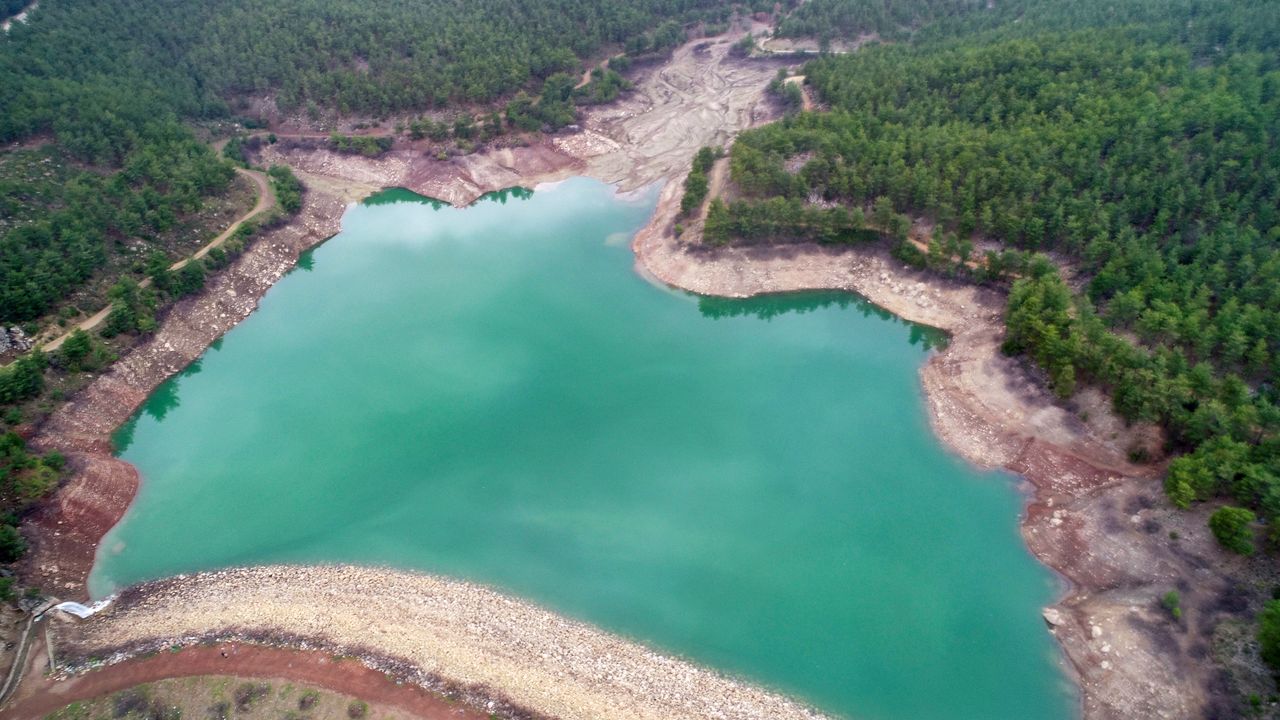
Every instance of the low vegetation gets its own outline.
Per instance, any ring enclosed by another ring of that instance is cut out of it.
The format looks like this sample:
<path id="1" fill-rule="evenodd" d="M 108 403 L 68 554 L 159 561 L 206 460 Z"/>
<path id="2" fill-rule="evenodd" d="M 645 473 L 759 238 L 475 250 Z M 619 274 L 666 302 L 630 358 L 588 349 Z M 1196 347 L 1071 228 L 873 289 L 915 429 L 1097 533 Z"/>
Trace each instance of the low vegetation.
<path id="1" fill-rule="evenodd" d="M 65 459 L 57 452 L 41 456 L 30 453 L 21 437 L 11 431 L 0 435 L 0 563 L 16 562 L 25 552 L 28 545 L 16 526 L 21 514 L 55 488 L 65 467 Z"/>
<path id="2" fill-rule="evenodd" d="M 436 138 L 450 133 L 464 150 L 507 129 L 557 129 L 575 121 L 575 104 L 609 102 L 629 86 L 619 73 L 630 60 L 619 56 L 576 92 L 573 85 L 584 60 L 606 47 L 624 47 L 633 58 L 662 54 L 684 40 L 687 24 L 726 22 L 733 6 L 720 0 L 554 0 L 536 3 L 497 0 L 475 3 L 429 0 L 416 4 L 319 0 L 220 0 L 198 3 L 69 0 L 45 5 L 27 23 L 14 26 L 0 44 L 0 143 L 22 145 L 0 153 L 0 325 L 33 322 L 58 306 L 118 256 L 161 249 L 156 239 L 228 189 L 232 171 L 186 128 L 184 120 L 235 120 L 252 127 L 250 98 L 268 97 L 281 111 L 318 117 L 321 111 L 373 115 L 489 105 L 496 111 L 478 128 L 466 112 L 449 128 L 418 120 L 411 133 Z M 391 138 L 335 135 L 330 142 L 338 150 L 375 157 L 390 148 Z M 247 139 L 234 138 L 225 146 L 224 157 L 243 165 Z"/>
<path id="3" fill-rule="evenodd" d="M 709 180 L 708 176 L 716 160 L 724 154 L 721 148 L 702 147 L 694 156 L 691 169 L 683 184 L 684 191 L 681 203 L 681 213 L 687 216 L 700 207 L 705 199 L 709 189 Z"/>
<path id="4" fill-rule="evenodd" d="M 1217 541 L 1226 549 L 1239 555 L 1251 555 L 1254 551 L 1252 526 L 1256 519 L 1255 514 L 1247 509 L 1229 506 L 1225 506 L 1215 511 L 1209 518 L 1209 526 Z"/>
<path id="5" fill-rule="evenodd" d="M 163 680 L 120 691 L 100 698 L 77 701 L 48 716 L 49 720 L 99 720 L 107 717 L 116 720 L 159 720 L 187 718 L 214 720 L 269 720 L 315 718 L 340 718 L 377 717 L 381 720 L 395 720 L 408 717 L 407 713 L 381 709 L 375 714 L 370 706 L 363 701 L 309 687 L 244 680 L 226 676 L 197 676 Z"/>
<path id="6" fill-rule="evenodd" d="M 1259 626 L 1257 634 L 1262 660 L 1275 672 L 1280 674 L 1280 600 L 1272 600 L 1267 602 L 1258 619 Z"/>
<path id="7" fill-rule="evenodd" d="M 391 149 L 395 139 L 390 136 L 371 136 L 365 135 L 353 136 L 334 133 L 330 136 L 329 143 L 330 147 L 340 153 L 359 154 L 368 157 L 378 157 Z"/>

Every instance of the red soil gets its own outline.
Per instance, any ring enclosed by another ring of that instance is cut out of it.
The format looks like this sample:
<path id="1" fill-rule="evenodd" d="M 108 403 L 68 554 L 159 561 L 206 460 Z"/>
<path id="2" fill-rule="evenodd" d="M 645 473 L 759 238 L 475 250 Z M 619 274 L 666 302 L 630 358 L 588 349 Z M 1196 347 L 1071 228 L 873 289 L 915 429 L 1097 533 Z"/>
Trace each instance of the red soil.
<path id="1" fill-rule="evenodd" d="M 41 718 L 76 701 L 96 698 L 143 684 L 164 679 L 210 675 L 229 675 L 247 678 L 276 679 L 311 685 L 397 709 L 427 720 L 483 720 L 487 715 L 464 705 L 453 703 L 416 685 L 395 683 L 384 674 L 349 659 L 336 659 L 320 651 L 297 651 L 230 643 L 208 647 L 189 648 L 173 654 L 167 653 L 124 662 L 65 679 L 34 678 L 25 682 L 2 716 L 6 718 Z"/>

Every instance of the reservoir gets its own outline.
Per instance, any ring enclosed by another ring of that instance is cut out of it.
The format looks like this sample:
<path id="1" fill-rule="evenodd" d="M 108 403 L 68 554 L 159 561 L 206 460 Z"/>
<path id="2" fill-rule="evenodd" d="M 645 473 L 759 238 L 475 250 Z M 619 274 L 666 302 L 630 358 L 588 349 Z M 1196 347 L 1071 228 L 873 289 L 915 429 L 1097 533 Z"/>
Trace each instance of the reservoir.
<path id="1" fill-rule="evenodd" d="M 654 210 L 654 191 L 626 197 L 593 180 L 575 179 L 557 185 L 493 194 L 462 210 L 392 190 L 348 211 L 340 234 L 311 253 L 263 299 L 261 307 L 185 372 L 163 385 L 116 437 L 120 455 L 140 468 L 144 484 L 124 520 L 103 541 L 90 584 L 95 597 L 136 581 L 239 564 L 344 562 L 385 565 L 477 581 L 798 698 L 836 716 L 873 719 L 1068 718 L 1076 707 L 1039 609 L 1054 600 L 1058 583 L 1026 550 L 1016 527 L 1023 500 L 1010 476 L 976 471 L 945 451 L 928 426 L 917 369 L 945 338 L 935 331 L 905 323 L 846 293 L 811 293 L 738 300 L 707 299 L 656 287 L 635 274 L 629 240 Z"/>

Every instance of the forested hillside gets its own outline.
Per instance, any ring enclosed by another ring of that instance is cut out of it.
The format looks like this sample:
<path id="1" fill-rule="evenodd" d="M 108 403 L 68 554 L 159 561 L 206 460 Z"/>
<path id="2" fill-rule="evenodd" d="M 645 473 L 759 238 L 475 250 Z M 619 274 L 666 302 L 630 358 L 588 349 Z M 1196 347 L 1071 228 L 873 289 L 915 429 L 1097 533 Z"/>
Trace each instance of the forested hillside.
<path id="1" fill-rule="evenodd" d="M 25 0 L 0 0 L 0 19 L 7 18 L 15 15 L 22 11 L 29 3 Z"/>
<path id="2" fill-rule="evenodd" d="M 822 39 L 833 39 L 837 37 L 854 37 L 866 33 L 873 33 L 884 38 L 902 38 L 938 20 L 955 17 L 988 7 L 988 0 L 896 0 L 892 2 L 872 2 L 865 0 L 809 0 L 800 4 L 779 24 L 778 34 L 787 37 L 816 37 Z"/>
<path id="3" fill-rule="evenodd" d="M 145 239 L 199 208 L 204 197 L 224 191 L 231 175 L 182 125 L 186 120 L 230 117 L 240 97 L 272 93 L 284 110 L 311 107 L 370 114 L 439 108 L 451 103 L 488 103 L 524 90 L 536 95 L 551 77 L 557 102 L 537 105 L 528 124 L 536 130 L 550 116 L 560 124 L 572 121 L 566 71 L 576 76 L 584 59 L 607 45 L 626 45 L 639 53 L 667 47 L 683 38 L 682 21 L 727 18 L 728 4 L 711 0 L 552 0 L 548 2 L 433 0 L 407 3 L 304 0 L 186 2 L 70 0 L 47 4 L 0 40 L 0 143 L 35 139 L 42 151 L 18 150 L 0 158 L 0 322 L 11 324 L 35 319 L 93 273 L 122 242 Z M 29 172 L 35 162 L 44 163 L 37 175 Z"/>
<path id="4" fill-rule="evenodd" d="M 991 253 L 992 265 L 974 274 L 961 264 L 983 240 L 1025 252 L 1055 251 L 1088 280 L 1081 294 L 1071 292 L 1051 263 L 1020 260 L 1010 302 L 1007 351 L 1027 354 L 1046 370 L 1056 392 L 1068 398 L 1082 382 L 1110 388 L 1117 409 L 1127 420 L 1154 420 L 1168 429 L 1169 450 L 1187 454 L 1172 464 L 1167 490 L 1179 505 L 1226 494 L 1271 518 L 1280 518 L 1280 417 L 1275 382 L 1280 373 L 1280 15 L 1263 2 L 1063 3 L 1023 0 L 940 19 L 909 42 L 867 48 L 851 56 L 819 58 L 802 71 L 831 112 L 801 114 L 742 136 L 732 150 L 732 178 L 746 198 L 707 220 L 714 239 L 749 239 L 734 219 L 762 215 L 800 224 L 796 237 L 810 236 L 814 223 L 796 213 L 815 199 L 871 213 L 885 231 L 899 212 L 921 218 L 937 229 L 927 257 L 904 244 L 902 256 L 983 280 L 999 274 L 1006 256 Z M 798 17 L 827 8 L 870 6 L 850 1 L 807 4 Z"/>
<path id="5" fill-rule="evenodd" d="M 177 258 L 168 238 L 214 208 L 229 206 L 234 170 L 191 131 L 192 123 L 231 119 L 242 113 L 250 96 L 275 98 L 281 110 L 378 116 L 446 108 L 464 110 L 452 128 L 431 119 L 411 122 L 411 133 L 473 138 L 471 114 L 484 110 L 491 119 L 506 104 L 511 128 L 533 131 L 574 121 L 573 102 L 602 102 L 616 96 L 625 82 L 613 69 L 599 72 L 593 83 L 573 91 L 585 61 L 625 47 L 634 56 L 665 51 L 684 40 L 686 22 L 724 23 L 731 5 L 719 0 L 364 0 L 215 0 L 208 2 L 145 0 L 59 0 L 47 3 L 0 37 L 0 231 L 0 324 L 36 330 L 40 325 L 67 326 L 109 302 L 112 309 L 97 336 L 74 333 L 56 353 L 30 352 L 0 370 L 0 418 L 7 429 L 37 420 L 122 350 L 155 328 L 159 309 L 204 285 L 205 272 L 224 265 L 255 229 L 250 223 L 223 247 L 171 274 L 166 268 Z M 0 560 L 2 564 L 21 554 L 21 539 L 13 528 L 17 515 L 55 485 L 60 459 L 29 457 L 17 435 L 4 435 L 0 441 Z M 303 190 L 286 168 L 272 168 L 271 179 L 281 210 L 297 212 Z M 383 150 L 392 138 L 363 138 L 353 151 Z M 88 287 L 96 288 L 95 307 L 76 306 Z M 27 5 L 0 2 L 5 17 Z M 207 240 L 223 228 L 209 226 Z"/>
<path id="6" fill-rule="evenodd" d="M 728 4 L 711 0 L 550 0 L 534 3 L 511 0 L 422 0 L 415 2 L 332 0 L 216 0 L 204 3 L 113 0 L 94 2 L 75 0 L 43 6 L 26 27 L 14 29 L 0 61 L 5 77 L 1 99 L 14 111 L 0 127 L 0 141 L 51 123 L 51 95 L 59 92 L 43 80 L 93 81 L 94 87 L 147 87 L 162 95 L 166 107 L 184 116 L 200 117 L 227 113 L 227 99 L 250 93 L 277 93 L 281 105 L 288 110 L 310 102 L 348 112 L 373 114 L 440 107 L 449 102 L 486 102 L 523 89 L 539 90 L 538 82 L 559 71 L 578 72 L 581 59 L 608 45 L 654 35 L 661 22 L 727 17 Z"/>

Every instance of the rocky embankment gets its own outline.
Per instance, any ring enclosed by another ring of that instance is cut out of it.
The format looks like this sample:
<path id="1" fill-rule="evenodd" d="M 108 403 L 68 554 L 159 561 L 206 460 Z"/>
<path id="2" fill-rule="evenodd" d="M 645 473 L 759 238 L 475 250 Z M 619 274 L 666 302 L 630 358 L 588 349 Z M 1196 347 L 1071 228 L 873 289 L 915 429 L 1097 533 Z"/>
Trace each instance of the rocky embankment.
<path id="1" fill-rule="evenodd" d="M 347 204 L 340 198 L 323 192 L 308 192 L 301 212 L 287 225 L 269 231 L 255 240 L 231 266 L 211 278 L 205 291 L 170 308 L 155 335 L 129 353 L 51 416 L 31 442 L 40 452 L 58 450 L 67 456 L 72 477 L 24 526 L 33 546 L 25 561 L 24 575 L 31 583 L 61 598 L 87 599 L 86 583 L 100 538 L 122 517 L 138 488 L 138 473 L 133 466 L 112 456 L 111 434 L 132 415 L 158 385 L 193 362 L 209 345 L 254 311 L 265 292 L 296 263 L 299 254 L 334 234 Z"/>
<path id="2" fill-rule="evenodd" d="M 737 720 L 815 720 L 819 715 L 782 696 L 744 684 L 474 584 L 415 574 L 351 566 L 309 567 L 280 566 L 226 571 L 179 577 L 133 588 L 91 621 L 63 631 L 60 653 L 78 657 L 136 656 L 173 647 L 231 638 L 298 645 L 337 655 L 351 655 L 400 679 L 468 699 L 468 704 L 508 716 L 533 716 L 578 720 L 625 718 L 636 720 L 676 720 L 702 718 L 733 718 Z"/>

